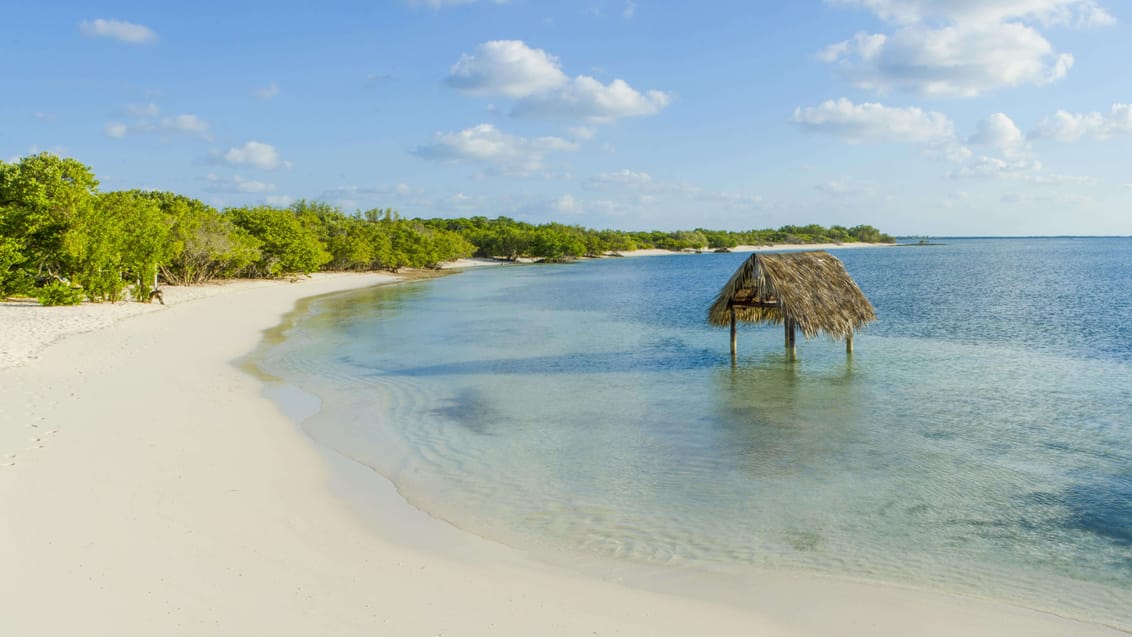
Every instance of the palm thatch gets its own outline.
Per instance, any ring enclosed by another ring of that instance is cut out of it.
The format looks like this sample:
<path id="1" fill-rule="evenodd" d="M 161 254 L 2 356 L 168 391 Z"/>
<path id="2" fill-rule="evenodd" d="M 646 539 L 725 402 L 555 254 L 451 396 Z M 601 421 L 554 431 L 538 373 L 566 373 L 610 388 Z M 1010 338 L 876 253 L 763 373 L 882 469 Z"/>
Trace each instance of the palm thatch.
<path id="1" fill-rule="evenodd" d="M 837 339 L 848 339 L 863 325 L 876 319 L 875 310 L 845 269 L 840 260 L 824 251 L 786 253 L 757 253 L 750 256 L 738 269 L 722 289 L 708 312 L 708 323 L 718 326 L 730 325 L 732 308 L 737 320 L 750 323 L 766 322 L 777 325 L 791 319 L 808 339 L 824 332 Z"/>

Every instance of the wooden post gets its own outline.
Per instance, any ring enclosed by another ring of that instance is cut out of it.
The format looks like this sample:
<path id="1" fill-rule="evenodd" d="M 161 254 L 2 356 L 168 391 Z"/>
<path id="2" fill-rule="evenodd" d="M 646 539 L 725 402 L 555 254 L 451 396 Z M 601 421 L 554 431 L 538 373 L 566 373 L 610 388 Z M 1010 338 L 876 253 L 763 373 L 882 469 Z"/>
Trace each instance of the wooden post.
<path id="1" fill-rule="evenodd" d="M 733 359 L 737 354 L 737 341 L 736 318 L 736 312 L 733 306 L 730 309 L 730 352 Z"/>
<path id="2" fill-rule="evenodd" d="M 854 349 L 852 333 L 846 338 L 846 350 L 847 354 L 852 354 Z"/>
<path id="3" fill-rule="evenodd" d="M 785 343 L 787 358 L 792 361 L 796 359 L 796 345 L 795 322 L 790 318 L 786 318 L 784 322 L 785 324 Z"/>

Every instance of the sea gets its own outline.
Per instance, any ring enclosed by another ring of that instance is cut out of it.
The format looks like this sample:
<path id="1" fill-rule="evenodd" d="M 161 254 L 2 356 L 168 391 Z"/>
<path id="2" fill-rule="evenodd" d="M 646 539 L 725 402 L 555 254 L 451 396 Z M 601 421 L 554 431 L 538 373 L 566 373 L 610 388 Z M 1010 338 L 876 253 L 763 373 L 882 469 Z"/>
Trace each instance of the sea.
<path id="1" fill-rule="evenodd" d="M 782 327 L 740 324 L 737 358 L 730 357 L 728 330 L 707 325 L 706 309 L 747 253 L 596 259 L 571 264 L 485 266 L 447 276 L 317 298 L 296 309 L 275 340 L 255 354 L 256 367 L 317 399 L 321 407 L 302 426 L 314 441 L 387 477 L 412 506 L 465 531 L 562 563 L 633 565 L 658 573 L 734 576 L 775 571 L 868 581 L 996 600 L 1132 630 L 1132 238 L 991 238 L 934 240 L 932 244 L 832 250 L 876 308 L 878 319 L 857 335 L 853 354 L 828 337 L 799 338 L 797 361 L 786 358 Z"/>

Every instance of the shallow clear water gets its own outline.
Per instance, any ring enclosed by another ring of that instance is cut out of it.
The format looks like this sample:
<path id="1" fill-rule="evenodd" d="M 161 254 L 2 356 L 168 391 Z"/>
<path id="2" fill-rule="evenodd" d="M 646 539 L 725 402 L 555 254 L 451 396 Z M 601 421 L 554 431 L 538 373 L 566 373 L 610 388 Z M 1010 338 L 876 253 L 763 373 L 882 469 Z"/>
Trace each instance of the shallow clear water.
<path id="1" fill-rule="evenodd" d="M 853 357 L 828 338 L 799 342 L 799 363 L 785 361 L 780 327 L 741 327 L 738 362 L 729 359 L 727 331 L 706 326 L 706 307 L 746 254 L 615 259 L 561 266 L 481 268 L 445 278 L 319 299 L 296 318 L 284 341 L 262 353 L 261 367 L 324 399 L 322 411 L 304 425 L 315 439 L 389 476 L 412 504 L 468 530 L 529 550 L 616 559 L 733 574 L 749 568 L 787 568 L 992 597 L 1127 628 L 1132 627 L 1132 241 L 1128 239 L 953 240 L 943 246 L 835 251 L 876 307 L 880 320 L 858 337 Z"/>

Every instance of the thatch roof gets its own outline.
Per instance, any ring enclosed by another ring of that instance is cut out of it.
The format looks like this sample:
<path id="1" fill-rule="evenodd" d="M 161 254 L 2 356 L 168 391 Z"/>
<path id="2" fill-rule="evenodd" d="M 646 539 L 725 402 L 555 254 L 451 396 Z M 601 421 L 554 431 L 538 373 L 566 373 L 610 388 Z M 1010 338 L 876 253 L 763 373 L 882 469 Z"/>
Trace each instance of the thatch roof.
<path id="1" fill-rule="evenodd" d="M 840 260 L 824 251 L 786 253 L 755 253 L 745 260 L 721 291 L 708 312 L 709 323 L 718 326 L 730 325 L 730 309 L 734 305 L 737 320 L 753 323 L 764 322 L 780 324 L 790 317 L 806 337 L 810 339 L 822 331 L 837 339 L 847 338 L 863 325 L 876 319 L 875 310 L 845 269 Z"/>

